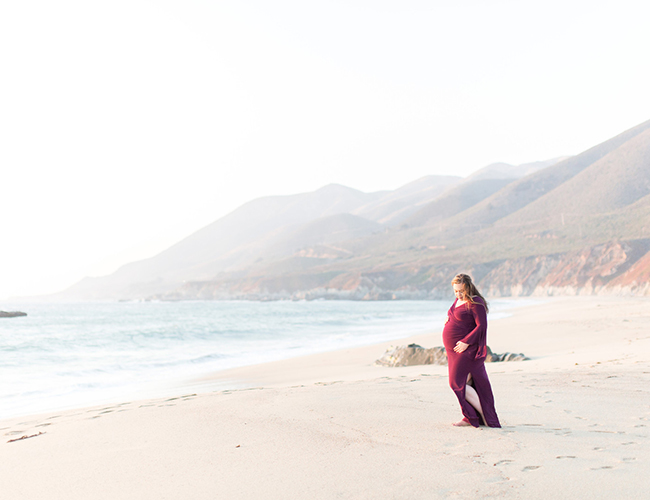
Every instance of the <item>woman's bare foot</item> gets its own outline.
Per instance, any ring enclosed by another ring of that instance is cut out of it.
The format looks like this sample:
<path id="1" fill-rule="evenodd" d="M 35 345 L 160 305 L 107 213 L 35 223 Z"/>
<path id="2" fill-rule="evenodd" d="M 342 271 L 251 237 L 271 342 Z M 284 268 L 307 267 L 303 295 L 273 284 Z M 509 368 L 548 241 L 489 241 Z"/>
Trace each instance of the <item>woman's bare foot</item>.
<path id="1" fill-rule="evenodd" d="M 458 422 L 452 424 L 453 426 L 460 427 L 467 426 L 471 426 L 471 424 L 467 418 L 464 418 Z"/>
<path id="2" fill-rule="evenodd" d="M 486 424 L 486 421 L 482 410 L 482 406 L 478 394 L 475 389 L 471 385 L 467 384 L 466 386 L 466 390 L 465 394 L 467 402 L 479 413 L 483 423 Z"/>

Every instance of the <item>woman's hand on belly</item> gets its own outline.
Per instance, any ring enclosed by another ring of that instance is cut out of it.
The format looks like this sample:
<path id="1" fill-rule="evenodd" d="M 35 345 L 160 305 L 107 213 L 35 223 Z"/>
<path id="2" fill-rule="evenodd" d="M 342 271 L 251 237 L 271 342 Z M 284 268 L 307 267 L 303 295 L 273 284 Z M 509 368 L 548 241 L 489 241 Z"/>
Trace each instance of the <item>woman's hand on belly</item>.
<path id="1" fill-rule="evenodd" d="M 461 341 L 458 341 L 453 349 L 456 353 L 461 353 L 465 351 L 469 346 L 469 344 L 467 344 Z"/>

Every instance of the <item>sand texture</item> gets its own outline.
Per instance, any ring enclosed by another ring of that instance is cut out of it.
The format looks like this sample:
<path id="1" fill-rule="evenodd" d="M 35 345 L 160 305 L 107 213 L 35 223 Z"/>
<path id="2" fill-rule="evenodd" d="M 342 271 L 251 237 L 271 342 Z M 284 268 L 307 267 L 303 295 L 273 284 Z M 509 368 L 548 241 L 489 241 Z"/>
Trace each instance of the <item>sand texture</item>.
<path id="1" fill-rule="evenodd" d="M 388 343 L 220 372 L 205 381 L 207 385 L 232 380 L 249 388 L 133 402 L 0 421 L 0 496 L 3 500 L 46 499 L 364 499 L 504 498 L 508 499 L 577 498 L 627 499 L 646 498 L 650 451 L 650 300 L 642 298 L 576 297 L 550 299 L 544 303 L 517 309 L 511 317 L 491 322 L 487 341 L 495 352 L 523 352 L 531 361 L 487 364 L 503 429 L 451 427 L 460 417 L 458 403 L 448 386 L 445 366 L 380 367 L 372 363 L 385 352 Z M 426 347 L 441 345 L 440 332 L 396 341 L 395 345 L 415 342 Z"/>

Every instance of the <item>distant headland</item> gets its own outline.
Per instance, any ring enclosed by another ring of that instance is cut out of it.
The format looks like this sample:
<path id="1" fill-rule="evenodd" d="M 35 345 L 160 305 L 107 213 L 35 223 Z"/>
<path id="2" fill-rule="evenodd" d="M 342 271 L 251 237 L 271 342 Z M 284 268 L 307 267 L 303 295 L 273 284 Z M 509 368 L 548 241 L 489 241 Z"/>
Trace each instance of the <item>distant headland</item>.
<path id="1" fill-rule="evenodd" d="M 0 318 L 5 317 L 16 317 L 27 316 L 27 313 L 18 311 L 0 311 Z"/>

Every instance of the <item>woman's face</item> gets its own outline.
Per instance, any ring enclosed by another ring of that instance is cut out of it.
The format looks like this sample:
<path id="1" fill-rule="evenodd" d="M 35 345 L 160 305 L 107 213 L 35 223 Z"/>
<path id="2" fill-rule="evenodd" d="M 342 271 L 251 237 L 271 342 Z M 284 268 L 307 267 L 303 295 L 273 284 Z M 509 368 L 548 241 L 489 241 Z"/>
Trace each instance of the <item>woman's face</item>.
<path id="1" fill-rule="evenodd" d="M 462 284 L 453 284 L 454 293 L 456 298 L 461 301 L 465 299 L 464 285 Z"/>

